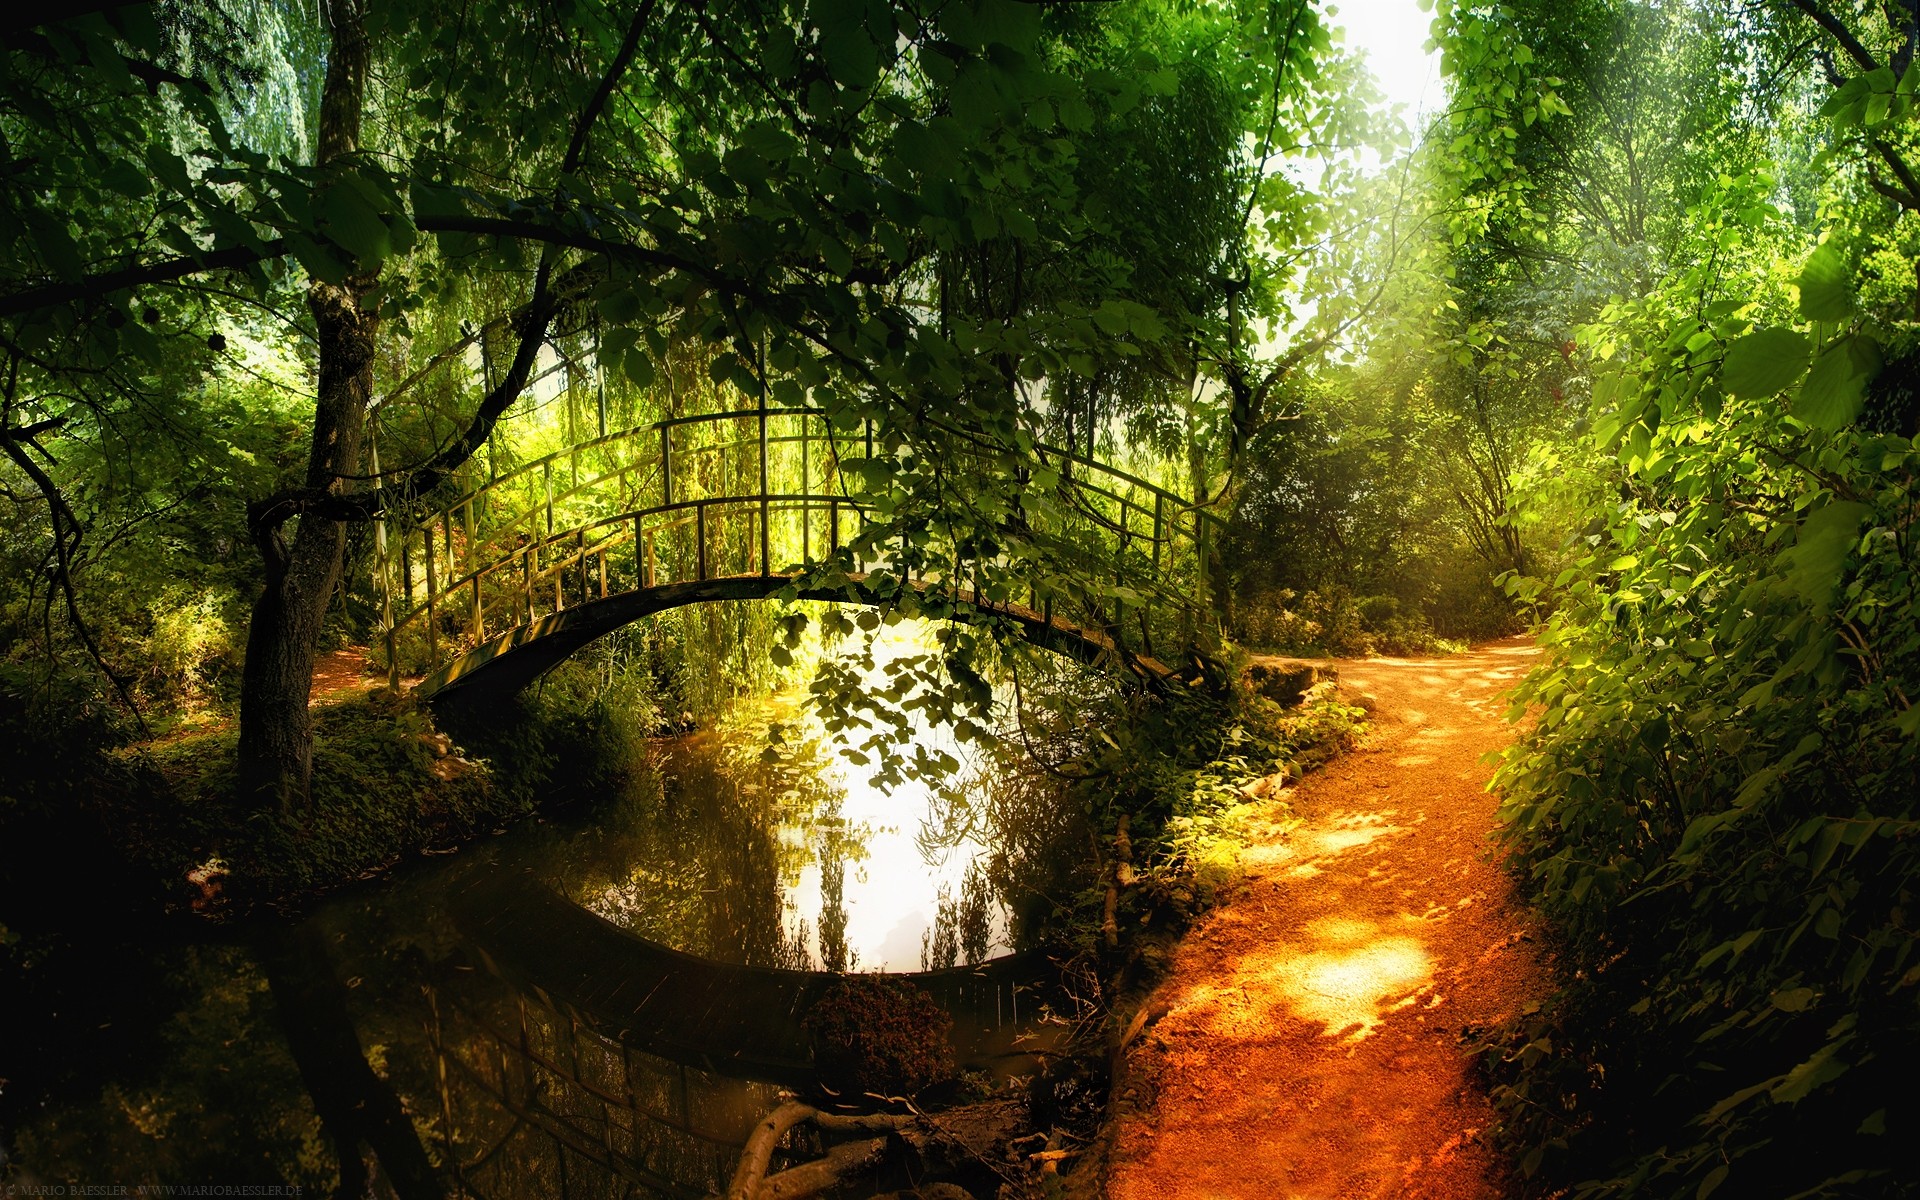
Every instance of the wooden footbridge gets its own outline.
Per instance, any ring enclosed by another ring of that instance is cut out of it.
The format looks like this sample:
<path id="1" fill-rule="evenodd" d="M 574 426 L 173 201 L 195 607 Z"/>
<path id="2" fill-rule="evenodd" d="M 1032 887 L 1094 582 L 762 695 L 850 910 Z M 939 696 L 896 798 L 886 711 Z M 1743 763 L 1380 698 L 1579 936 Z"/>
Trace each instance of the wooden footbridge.
<path id="1" fill-rule="evenodd" d="M 1192 629 L 1199 562 L 1217 519 L 1165 485 L 1057 447 L 1040 446 L 1030 467 L 1030 485 L 1051 490 L 1054 544 L 1073 547 L 1078 572 L 1056 571 L 1021 598 L 983 596 L 952 577 L 916 577 L 891 548 L 863 535 L 880 499 L 861 491 L 845 468 L 873 455 L 873 430 L 841 431 L 816 409 L 756 408 L 669 419 L 588 439 L 491 476 L 453 497 L 376 525 L 374 563 L 389 681 L 424 668 L 427 697 L 508 695 L 592 640 L 654 612 L 706 601 L 784 597 L 888 606 L 908 587 L 939 594 L 955 607 L 986 613 L 1046 648 L 1150 676 L 1167 673 L 1154 657 L 1156 641 L 1177 640 Z M 1090 572 L 1126 586 L 1099 600 L 1062 582 Z"/>

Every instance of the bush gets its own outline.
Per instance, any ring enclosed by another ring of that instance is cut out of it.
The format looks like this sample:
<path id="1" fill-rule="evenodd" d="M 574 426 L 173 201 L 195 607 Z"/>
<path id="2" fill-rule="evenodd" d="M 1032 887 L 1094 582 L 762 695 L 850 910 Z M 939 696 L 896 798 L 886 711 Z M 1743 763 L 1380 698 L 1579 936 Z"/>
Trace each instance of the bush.
<path id="1" fill-rule="evenodd" d="M 1457 652 L 1459 645 L 1437 635 L 1423 614 L 1405 611 L 1399 598 L 1385 595 L 1357 597 L 1347 588 L 1337 585 L 1299 595 L 1285 588 L 1257 593 L 1244 600 L 1238 618 L 1238 636 L 1246 645 L 1264 651 L 1285 654 L 1362 657 L 1374 654 L 1419 655 Z"/>
<path id="2" fill-rule="evenodd" d="M 381 691 L 316 709 L 311 807 L 289 815 L 246 812 L 237 801 L 237 736 L 228 729 L 124 751 L 136 782 L 110 805 L 122 811 L 119 826 L 133 856 L 184 906 L 214 910 L 230 899 L 250 902 L 316 892 L 357 878 L 423 848 L 464 839 L 530 810 L 524 798 L 495 789 L 483 768 L 461 757 L 421 704 Z"/>
<path id="3" fill-rule="evenodd" d="M 1605 506 L 1541 639 L 1551 653 L 1518 694 L 1539 718 L 1499 771 L 1508 839 L 1527 887 L 1562 934 L 1562 990 L 1545 1009 L 1508 1030 L 1493 1063 L 1507 1133 L 1541 1192 L 1576 1184 L 1579 1197 L 1911 1196 L 1920 1180 L 1908 1147 L 1920 1129 L 1911 1083 L 1920 1066 L 1920 943 L 1913 931 L 1920 886 L 1920 623 L 1911 522 L 1920 500 L 1920 451 L 1905 437 L 1814 430 L 1791 420 L 1778 402 L 1712 396 L 1714 419 L 1669 420 L 1621 451 L 1622 497 Z M 1675 376 L 1700 389 L 1702 376 L 1690 367 L 1622 389 L 1629 405 L 1666 404 Z"/>
<path id="4" fill-rule="evenodd" d="M 912 1095 L 953 1077 L 955 1070 L 948 1034 L 953 1020 L 927 993 L 907 983 L 878 976 L 850 975 L 835 983 L 807 1014 L 804 1022 L 813 1046 L 816 1066 L 822 1083 L 839 1094 Z"/>

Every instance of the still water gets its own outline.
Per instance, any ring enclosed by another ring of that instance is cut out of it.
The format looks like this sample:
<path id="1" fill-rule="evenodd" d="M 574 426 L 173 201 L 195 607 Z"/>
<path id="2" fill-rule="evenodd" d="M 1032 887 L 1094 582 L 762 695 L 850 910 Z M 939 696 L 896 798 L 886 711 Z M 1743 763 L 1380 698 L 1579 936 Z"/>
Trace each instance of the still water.
<path id="1" fill-rule="evenodd" d="M 45 982 L 6 1022 L 10 1040 L 29 1028 L 41 1036 L 7 1051 L 25 1077 L 0 1085 L 0 1176 L 6 1183 L 117 1187 L 143 1184 L 332 1186 L 335 1159 L 298 1064 L 324 1058 L 329 1014 L 343 1013 L 374 1072 L 390 1085 L 441 1180 L 470 1195 L 702 1195 L 725 1181 L 748 1129 L 777 1099 L 773 1086 L 642 1053 L 620 1031 L 545 1002 L 545 989 L 500 971 L 455 918 L 479 879 L 511 873 L 530 878 L 630 932 L 688 953 L 744 966 L 909 971 L 975 961 L 1022 946 L 1020 910 L 1040 903 L 1063 849 L 1085 838 L 1046 805 L 994 786 L 994 763 L 964 752 L 944 729 L 919 729 L 917 738 L 963 762 L 956 781 L 878 789 L 833 739 L 792 732 L 769 754 L 767 726 L 807 727 L 797 700 L 787 697 L 741 710 L 718 729 L 654 743 L 631 785 L 585 810 L 547 816 L 329 899 L 294 932 L 95 928 L 52 947 L 36 975 Z"/>

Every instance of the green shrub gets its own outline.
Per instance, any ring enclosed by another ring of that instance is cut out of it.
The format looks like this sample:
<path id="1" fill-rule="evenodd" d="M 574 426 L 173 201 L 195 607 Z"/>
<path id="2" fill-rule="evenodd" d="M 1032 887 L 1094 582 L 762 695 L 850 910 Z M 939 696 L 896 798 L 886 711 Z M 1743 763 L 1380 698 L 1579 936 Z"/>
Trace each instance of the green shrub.
<path id="1" fill-rule="evenodd" d="M 1427 618 L 1419 611 L 1408 611 L 1399 598 L 1388 595 L 1357 597 L 1346 587 L 1336 585 L 1298 595 L 1287 588 L 1258 592 L 1243 600 L 1238 615 L 1238 636 L 1248 646 L 1273 653 L 1362 657 L 1374 654 L 1421 655 L 1456 652 L 1459 644 L 1437 635 Z"/>
<path id="2" fill-rule="evenodd" d="M 464 839 L 529 810 L 525 800 L 494 788 L 483 769 L 459 755 L 422 706 L 382 691 L 316 709 L 311 806 L 288 816 L 243 811 L 236 802 L 236 736 L 230 729 L 200 734 L 125 752 L 138 782 L 114 803 L 124 810 L 121 828 L 135 856 L 184 903 L 206 909 L 233 898 L 249 901 L 286 897 L 337 886 L 422 848 Z"/>
<path id="3" fill-rule="evenodd" d="M 1845 429 L 1829 434 L 1792 420 L 1776 400 L 1723 397 L 1675 337 L 1641 386 L 1629 375 L 1622 408 L 1597 428 L 1603 449 L 1619 445 L 1623 497 L 1604 506 L 1541 637 L 1549 652 L 1516 700 L 1538 719 L 1499 771 L 1507 836 L 1526 885 L 1560 934 L 1561 993 L 1501 1041 L 1493 1069 L 1508 1136 L 1541 1193 L 1569 1186 L 1578 1197 L 1911 1196 L 1920 1179 L 1910 1148 L 1920 1129 L 1911 1085 L 1920 1063 L 1920 741 L 1920 571 L 1912 525 L 1920 497 L 1920 454 L 1909 439 Z M 1701 414 L 1660 420 L 1700 393 Z"/>

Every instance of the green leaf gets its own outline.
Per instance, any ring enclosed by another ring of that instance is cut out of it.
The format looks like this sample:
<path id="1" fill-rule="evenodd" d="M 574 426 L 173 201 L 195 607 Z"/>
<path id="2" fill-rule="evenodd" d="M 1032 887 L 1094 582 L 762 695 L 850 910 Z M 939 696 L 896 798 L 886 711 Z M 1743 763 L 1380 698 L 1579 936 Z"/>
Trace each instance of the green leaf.
<path id="1" fill-rule="evenodd" d="M 363 264 L 375 265 L 390 253 L 391 243 L 387 225 L 358 189 L 341 183 L 324 188 L 315 198 L 315 211 L 319 227 L 325 235 L 351 253 Z"/>
<path id="2" fill-rule="evenodd" d="M 639 296 L 630 288 L 621 288 L 601 298 L 598 306 L 601 316 L 607 320 L 616 324 L 624 324 L 635 320 L 641 315 L 642 309 Z"/>
<path id="3" fill-rule="evenodd" d="M 1863 404 L 1865 386 L 1880 369 L 1881 357 L 1878 343 L 1867 334 L 1852 334 L 1835 341 L 1817 357 L 1792 408 L 1793 415 L 1810 426 L 1831 432 L 1844 428 L 1857 418 Z"/>
<path id="4" fill-rule="evenodd" d="M 1795 544 L 1779 556 L 1787 568 L 1786 583 L 1797 594 L 1806 600 L 1823 600 L 1830 597 L 1846 561 L 1856 547 L 1858 527 L 1869 511 L 1864 504 L 1848 501 L 1834 501 L 1811 513 L 1800 526 Z"/>
<path id="5" fill-rule="evenodd" d="M 134 167 L 130 160 L 123 158 L 114 158 L 103 170 L 101 182 L 119 194 L 130 199 L 142 199 L 151 193 L 153 187 L 147 176 Z"/>
<path id="6" fill-rule="evenodd" d="M 1805 987 L 1798 987 L 1777 992 L 1771 997 L 1771 1004 L 1775 1008 L 1785 1012 L 1802 1012 L 1810 1005 L 1816 994 L 1813 988 Z"/>
<path id="7" fill-rule="evenodd" d="M 1809 343 L 1802 334 L 1786 328 L 1771 328 L 1748 333 L 1729 346 L 1723 365 L 1722 384 L 1729 392 L 1738 397 L 1762 397 L 1779 393 L 1799 380 L 1808 367 Z"/>
<path id="8" fill-rule="evenodd" d="M 1118 336 L 1126 332 L 1127 322 L 1125 312 L 1116 303 L 1108 302 L 1093 311 L 1091 315 L 1093 322 L 1102 332 L 1111 336 Z"/>
<path id="9" fill-rule="evenodd" d="M 289 239 L 294 256 L 309 275 L 324 282 L 336 284 L 343 282 L 352 271 L 353 265 L 343 261 L 338 251 L 329 244 L 320 242 L 309 237 L 297 235 Z"/>
<path id="10" fill-rule="evenodd" d="M 1853 282 L 1844 257 L 1835 245 L 1828 243 L 1817 248 L 1806 263 L 1798 280 L 1801 315 L 1810 321 L 1842 321 L 1851 316 L 1855 309 L 1856 297 Z"/>
<path id="11" fill-rule="evenodd" d="M 1823 1047 L 1808 1059 L 1795 1067 L 1771 1090 L 1770 1095 L 1774 1101 L 1783 1103 L 1798 1102 L 1818 1087 L 1837 1078 L 1849 1069 L 1849 1065 L 1834 1056 L 1852 1038 L 1844 1037 Z"/>
<path id="12" fill-rule="evenodd" d="M 626 376 L 637 388 L 645 389 L 651 386 L 655 379 L 655 371 L 650 357 L 642 348 L 634 347 L 627 351 L 623 360 L 623 369 Z"/>
<path id="13" fill-rule="evenodd" d="M 1716 1167 L 1703 1178 L 1695 1194 L 1695 1200 L 1705 1200 L 1714 1193 L 1725 1180 L 1730 1172 L 1729 1164 L 1722 1163 Z"/>

